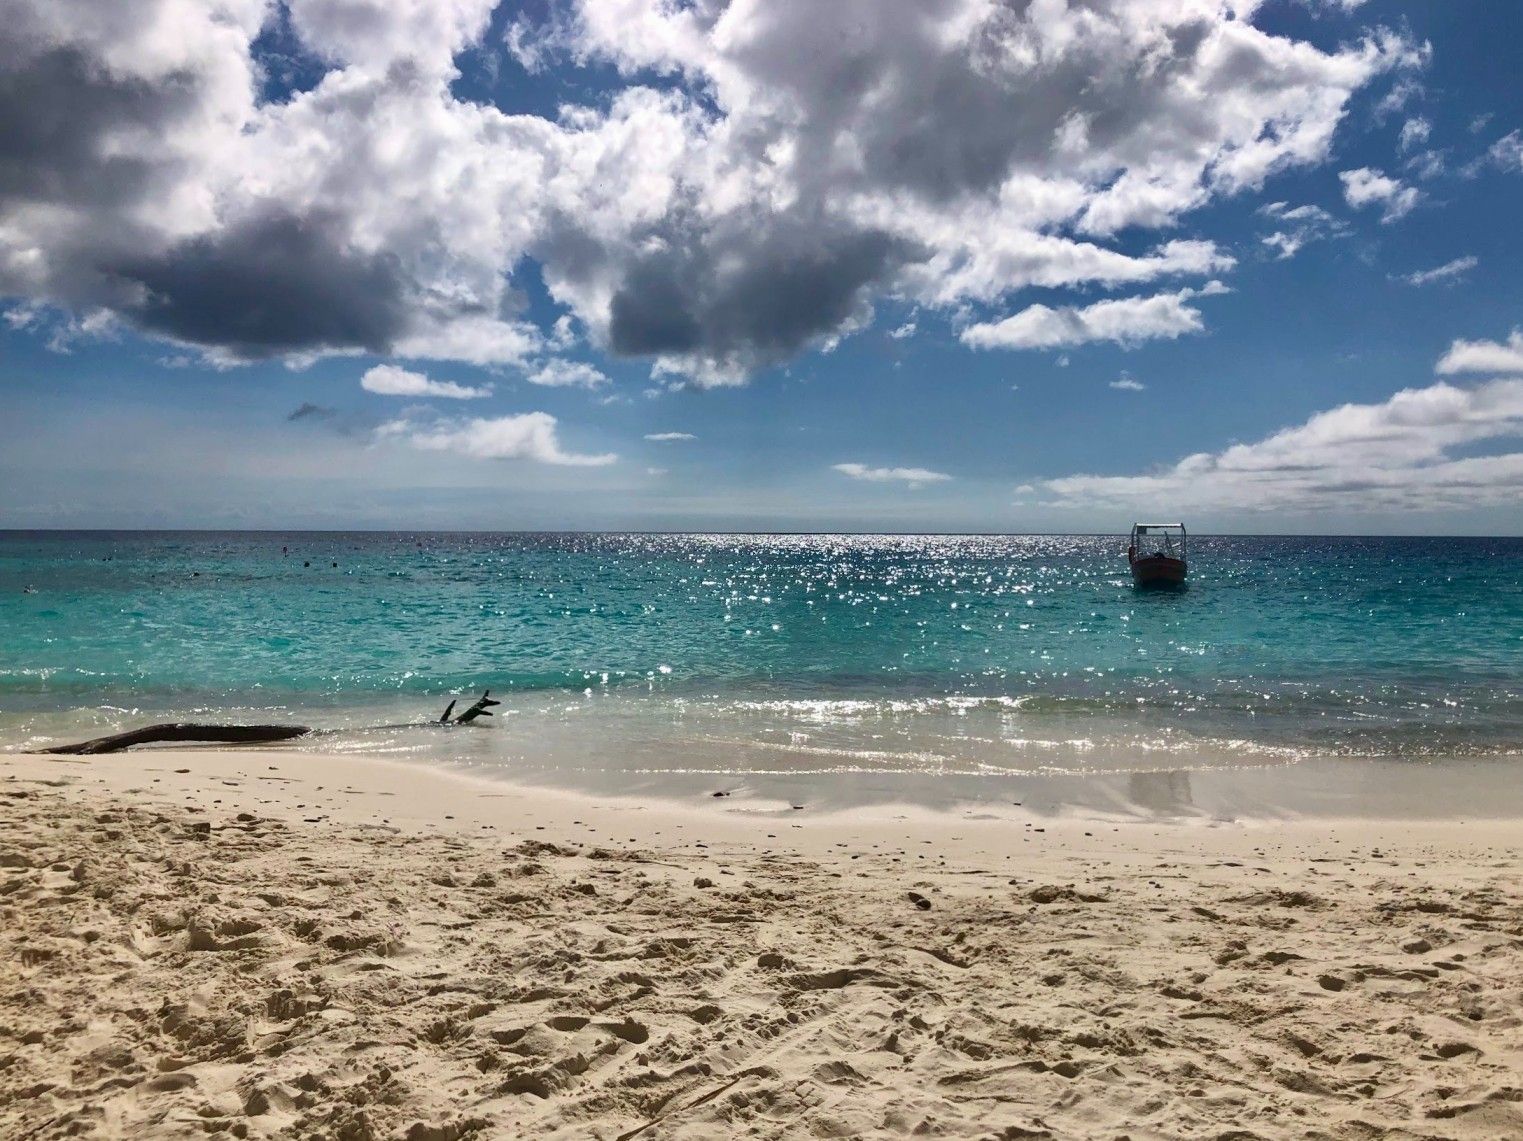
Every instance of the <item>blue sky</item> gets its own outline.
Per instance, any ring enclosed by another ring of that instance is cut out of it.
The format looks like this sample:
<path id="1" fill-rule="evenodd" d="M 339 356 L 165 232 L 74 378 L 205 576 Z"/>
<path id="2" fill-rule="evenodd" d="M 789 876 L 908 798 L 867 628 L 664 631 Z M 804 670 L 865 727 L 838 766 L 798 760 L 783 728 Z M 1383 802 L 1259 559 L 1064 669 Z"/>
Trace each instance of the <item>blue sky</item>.
<path id="1" fill-rule="evenodd" d="M 992 4 L 936 0 L 888 22 L 882 5 L 604 0 L 494 6 L 486 0 L 219 0 L 118 4 L 108 20 L 35 1 L 1 37 L 0 120 L 25 125 L 0 138 L 0 526 L 1024 530 L 1124 530 L 1135 515 L 1183 515 L 1201 530 L 1516 533 L 1523 524 L 1523 238 L 1523 97 L 1514 75 L 1523 9 L 1501 4 L 1307 0 Z"/>

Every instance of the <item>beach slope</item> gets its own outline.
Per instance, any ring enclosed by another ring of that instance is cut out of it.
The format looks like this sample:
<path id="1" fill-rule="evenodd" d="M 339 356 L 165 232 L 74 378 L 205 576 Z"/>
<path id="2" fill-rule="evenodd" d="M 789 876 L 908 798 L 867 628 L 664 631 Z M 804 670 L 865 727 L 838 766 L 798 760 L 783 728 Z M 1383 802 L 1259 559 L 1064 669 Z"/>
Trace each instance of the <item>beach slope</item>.
<path id="1" fill-rule="evenodd" d="M 294 1137 L 430 1141 L 509 1136 L 621 1139 L 752 1137 L 1488 1138 L 1523 1135 L 1523 892 L 1514 822 L 1422 824 L 1373 821 L 1197 825 L 881 811 L 833 817 L 730 800 L 662 806 L 547 793 L 380 762 L 293 752 L 159 750 L 104 758 L 3 757 L 0 769 L 0 1133 L 7 1137 Z"/>

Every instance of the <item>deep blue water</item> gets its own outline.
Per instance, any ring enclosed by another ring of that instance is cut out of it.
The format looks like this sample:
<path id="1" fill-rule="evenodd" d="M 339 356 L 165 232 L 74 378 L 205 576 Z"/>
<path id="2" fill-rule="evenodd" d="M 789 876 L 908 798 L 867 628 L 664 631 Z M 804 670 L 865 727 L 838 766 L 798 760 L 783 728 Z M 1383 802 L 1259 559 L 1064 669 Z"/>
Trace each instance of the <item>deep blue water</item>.
<path id="1" fill-rule="evenodd" d="M 989 773 L 1213 765 L 1253 758 L 1502 756 L 1523 750 L 1523 539 L 1191 537 L 1191 586 L 1182 593 L 1136 592 L 1127 574 L 1121 536 L 827 536 L 530 534 L 0 533 L 0 745 L 35 744 L 170 716 L 287 719 L 341 728 L 336 747 L 430 752 L 445 748 L 437 734 L 363 734 L 362 726 L 434 715 L 452 695 L 489 686 L 507 702 L 492 734 L 472 738 L 472 764 L 715 771 L 891 771 Z"/>

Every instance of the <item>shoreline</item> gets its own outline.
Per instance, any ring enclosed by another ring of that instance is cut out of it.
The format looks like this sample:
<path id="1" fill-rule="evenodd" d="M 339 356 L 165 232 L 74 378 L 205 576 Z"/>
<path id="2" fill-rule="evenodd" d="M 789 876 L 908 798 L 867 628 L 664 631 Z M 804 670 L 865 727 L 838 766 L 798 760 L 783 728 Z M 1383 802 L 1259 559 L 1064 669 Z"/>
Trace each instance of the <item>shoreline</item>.
<path id="1" fill-rule="evenodd" d="M 1174 1136 L 1335 1137 L 1359 1132 L 1459 1139 L 1523 1132 L 1523 1055 L 1515 997 L 1523 982 L 1523 867 L 1516 853 L 1519 818 L 1204 821 L 874 808 L 824 813 L 726 797 L 689 804 L 557 792 L 367 756 L 174 748 L 81 758 L 9 753 L 0 758 L 0 942 L 15 971 L 0 1002 L 0 1132 L 25 1136 L 341 1136 L 346 1138 L 856 1136 Z"/>
<path id="2" fill-rule="evenodd" d="M 558 778 L 541 762 L 522 771 L 479 747 L 425 755 L 337 748 L 304 739 L 277 745 L 169 744 L 92 757 L 0 750 L 0 764 L 101 764 L 108 788 L 122 788 L 119 773 L 150 770 L 173 785 L 176 767 L 216 769 L 225 780 L 258 781 L 250 759 L 267 755 L 277 768 L 283 759 L 310 774 L 327 774 L 324 783 L 383 781 L 391 791 L 426 789 L 435 798 L 476 785 L 489 796 L 623 808 L 629 811 L 738 815 L 779 812 L 795 823 L 848 816 L 852 821 L 917 818 L 1116 822 L 1132 824 L 1286 824 L 1298 821 L 1323 825 L 1376 822 L 1481 824 L 1523 820 L 1523 752 L 1487 756 L 1387 757 L 1334 756 L 1174 765 L 995 772 L 858 769 L 754 769 L 714 766 L 576 768 Z"/>

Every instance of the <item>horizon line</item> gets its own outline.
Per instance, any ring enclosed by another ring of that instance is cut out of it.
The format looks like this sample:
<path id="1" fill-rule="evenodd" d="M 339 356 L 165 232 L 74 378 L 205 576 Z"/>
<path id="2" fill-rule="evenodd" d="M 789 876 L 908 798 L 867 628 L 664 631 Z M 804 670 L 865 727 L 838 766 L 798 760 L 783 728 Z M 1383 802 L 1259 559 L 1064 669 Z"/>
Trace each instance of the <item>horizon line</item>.
<path id="1" fill-rule="evenodd" d="M 278 535 L 377 535 L 400 534 L 456 535 L 613 535 L 807 537 L 841 536 L 858 537 L 935 537 L 958 538 L 1048 537 L 1125 537 L 1131 525 L 1126 530 L 1106 531 L 982 531 L 870 530 L 724 529 L 548 528 L 460 529 L 413 527 L 288 528 L 166 527 L 0 527 L 0 537 L 19 535 L 209 534 Z M 1254 538 L 1336 538 L 1521 539 L 1523 534 L 1431 532 L 1312 532 L 1190 531 L 1191 537 Z"/>

